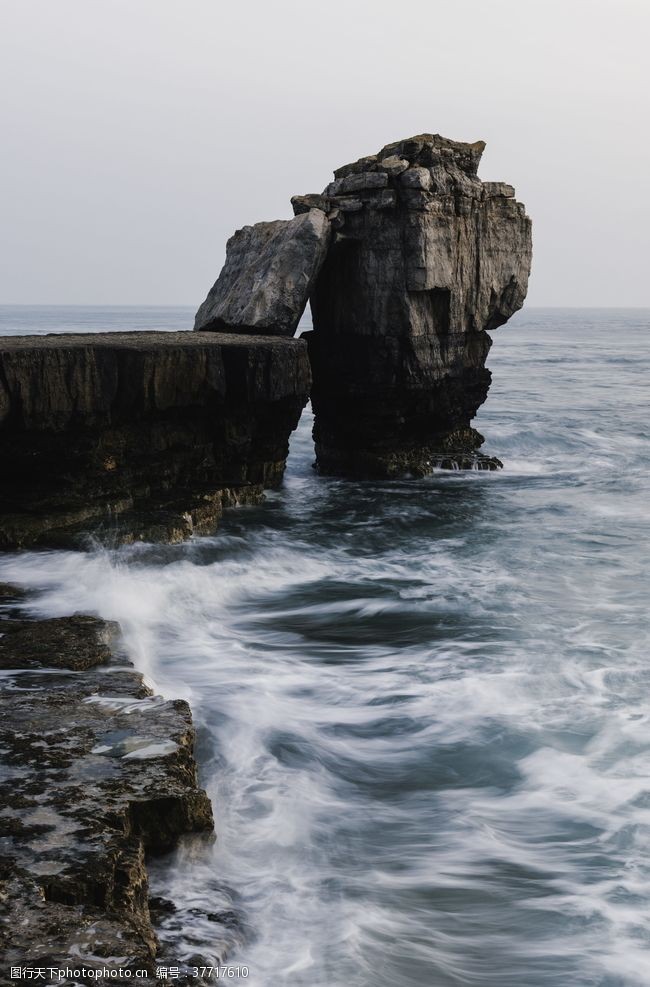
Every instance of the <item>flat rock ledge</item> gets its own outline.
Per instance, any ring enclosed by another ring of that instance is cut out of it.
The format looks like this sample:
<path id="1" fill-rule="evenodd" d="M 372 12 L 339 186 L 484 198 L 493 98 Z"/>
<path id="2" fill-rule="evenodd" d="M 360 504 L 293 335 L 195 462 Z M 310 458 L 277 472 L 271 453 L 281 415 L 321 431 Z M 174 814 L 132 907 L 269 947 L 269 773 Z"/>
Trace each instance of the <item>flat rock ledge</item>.
<path id="1" fill-rule="evenodd" d="M 290 436 L 308 399 L 311 377 L 306 344 L 302 340 L 185 331 L 50 335 L 0 338 L 0 456 L 7 467 L 0 473 L 0 551 L 39 545 L 64 545 L 92 534 L 116 542 L 143 540 L 175 542 L 214 530 L 225 508 L 260 501 L 265 488 L 278 486 L 283 476 Z"/>
<path id="2" fill-rule="evenodd" d="M 0 983 L 9 983 L 10 967 L 33 969 L 103 968 L 132 971 L 131 983 L 139 983 L 134 970 L 147 970 L 146 984 L 154 984 L 157 943 L 149 908 L 146 856 L 170 851 L 182 834 L 214 831 L 209 797 L 198 785 L 191 714 L 185 701 L 168 701 L 154 695 L 128 661 L 119 654 L 118 626 L 88 615 L 26 621 L 16 603 L 21 591 L 0 585 L 0 693 L 2 768 L 0 785 L 0 949 L 4 962 Z M 44 982 L 74 983 L 46 975 Z M 115 983 L 100 977 L 92 983 Z"/>

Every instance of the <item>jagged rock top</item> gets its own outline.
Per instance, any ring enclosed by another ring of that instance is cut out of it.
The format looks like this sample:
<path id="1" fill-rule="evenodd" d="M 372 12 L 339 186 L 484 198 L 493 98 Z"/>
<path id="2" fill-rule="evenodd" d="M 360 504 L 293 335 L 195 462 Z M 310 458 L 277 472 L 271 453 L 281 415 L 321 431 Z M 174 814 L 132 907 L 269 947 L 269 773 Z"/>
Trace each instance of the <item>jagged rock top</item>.
<path id="1" fill-rule="evenodd" d="M 363 157 L 352 163 L 344 165 L 333 172 L 336 179 L 362 172 L 387 170 L 387 161 L 400 160 L 406 161 L 409 166 L 418 166 L 431 167 L 451 160 L 467 174 L 476 175 L 482 154 L 485 148 L 485 142 L 479 141 L 472 143 L 458 142 L 445 138 L 438 134 L 421 134 L 385 145 L 377 154 Z"/>
<path id="2" fill-rule="evenodd" d="M 225 267 L 197 314 L 195 329 L 292 335 L 309 296 L 312 300 L 342 241 L 364 243 L 369 252 L 391 250 L 390 268 L 362 300 L 352 322 L 379 327 L 382 333 L 395 332 L 396 306 L 381 307 L 378 300 L 390 283 L 392 292 L 440 291 L 449 293 L 448 327 L 458 331 L 496 328 L 524 303 L 531 260 L 531 229 L 524 205 L 516 200 L 514 187 L 503 182 L 482 182 L 477 173 L 486 142 L 456 142 L 437 134 L 423 133 L 384 145 L 379 151 L 337 168 L 323 193 L 293 196 L 294 220 L 245 226 L 229 240 Z M 361 282 L 374 280 L 383 261 L 366 259 L 368 271 L 355 262 L 345 274 L 350 282 L 335 278 L 328 290 L 339 300 L 352 290 L 363 295 Z M 403 329 L 419 324 L 419 315 L 406 306 Z M 402 267 L 402 276 L 396 277 L 395 265 Z"/>
<path id="3" fill-rule="evenodd" d="M 336 226 L 340 226 L 345 214 L 359 211 L 365 207 L 377 209 L 391 209 L 400 203 L 408 209 L 423 210 L 442 197 L 461 196 L 481 201 L 490 198 L 514 198 L 514 188 L 501 182 L 484 183 L 476 176 L 485 145 L 483 141 L 468 143 L 453 141 L 436 134 L 422 134 L 386 145 L 375 154 L 364 157 L 334 170 L 334 179 L 320 195 L 311 194 L 294 196 L 291 201 L 296 215 L 315 209 L 322 210 Z"/>

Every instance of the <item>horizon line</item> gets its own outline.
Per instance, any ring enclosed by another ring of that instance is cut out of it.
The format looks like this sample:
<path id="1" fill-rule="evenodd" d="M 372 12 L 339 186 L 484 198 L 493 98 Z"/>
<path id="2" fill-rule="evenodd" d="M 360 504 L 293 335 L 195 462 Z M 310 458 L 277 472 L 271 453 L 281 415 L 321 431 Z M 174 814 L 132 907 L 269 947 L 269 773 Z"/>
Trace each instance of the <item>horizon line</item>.
<path id="1" fill-rule="evenodd" d="M 135 302 L 131 303 L 123 302 L 108 303 L 102 302 L 0 302 L 0 308 L 122 308 L 126 309 L 141 308 L 196 308 L 196 303 L 179 302 L 175 303 Z M 518 314 L 526 309 L 554 309 L 597 310 L 607 309 L 644 310 L 650 309 L 650 302 L 642 305 L 621 305 L 609 304 L 597 305 L 575 304 L 535 304 L 525 305 L 511 316 L 512 319 Z"/>

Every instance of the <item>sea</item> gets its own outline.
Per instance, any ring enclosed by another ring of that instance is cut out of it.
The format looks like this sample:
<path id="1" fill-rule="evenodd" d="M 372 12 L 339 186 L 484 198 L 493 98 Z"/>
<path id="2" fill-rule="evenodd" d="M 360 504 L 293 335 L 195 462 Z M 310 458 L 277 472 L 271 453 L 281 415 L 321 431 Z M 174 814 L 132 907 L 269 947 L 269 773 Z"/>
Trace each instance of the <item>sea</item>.
<path id="1" fill-rule="evenodd" d="M 187 838 L 173 855 L 151 862 L 151 892 L 177 902 L 158 929 L 163 951 L 181 969 L 202 960 L 223 965 L 223 978 L 260 987 L 622 987 L 650 984 L 650 651 L 648 637 L 650 472 L 650 309 L 525 309 L 493 334 L 491 392 L 475 423 L 486 438 L 484 450 L 505 462 L 502 472 L 437 472 L 429 478 L 355 482 L 315 474 L 309 410 L 294 433 L 284 484 L 259 506 L 231 510 L 216 534 L 173 546 L 140 544 L 116 549 L 23 552 L 0 557 L 0 579 L 30 588 L 29 611 L 43 617 L 84 611 L 119 621 L 130 658 L 164 696 L 189 699 L 197 726 L 200 777 L 214 804 L 217 839 Z M 71 307 L 0 307 L 0 333 L 191 328 L 192 308 Z"/>

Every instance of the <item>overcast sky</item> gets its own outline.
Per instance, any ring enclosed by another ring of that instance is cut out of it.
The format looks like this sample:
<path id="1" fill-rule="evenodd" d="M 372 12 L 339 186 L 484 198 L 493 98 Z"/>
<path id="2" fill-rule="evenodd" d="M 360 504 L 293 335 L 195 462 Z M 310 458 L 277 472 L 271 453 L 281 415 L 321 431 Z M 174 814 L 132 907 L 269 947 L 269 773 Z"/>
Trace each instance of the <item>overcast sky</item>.
<path id="1" fill-rule="evenodd" d="M 243 224 L 290 216 L 291 194 L 322 190 L 336 167 L 402 137 L 426 131 L 465 141 L 487 140 L 480 177 L 513 183 L 533 219 L 534 253 L 530 305 L 650 305 L 650 58 L 650 0 L 312 0 L 0 0 L 1 245 L 0 250 L 0 303 L 199 304 L 219 271 L 228 235 Z"/>

